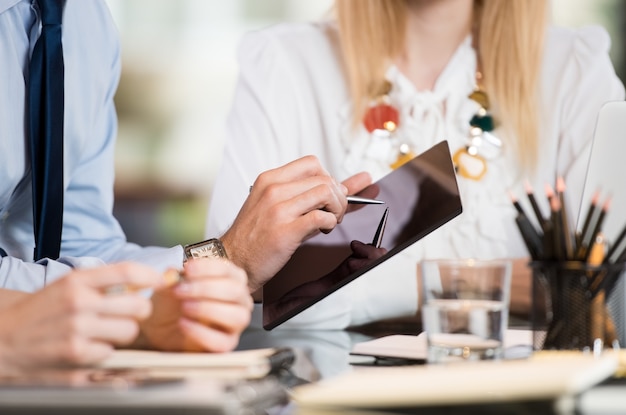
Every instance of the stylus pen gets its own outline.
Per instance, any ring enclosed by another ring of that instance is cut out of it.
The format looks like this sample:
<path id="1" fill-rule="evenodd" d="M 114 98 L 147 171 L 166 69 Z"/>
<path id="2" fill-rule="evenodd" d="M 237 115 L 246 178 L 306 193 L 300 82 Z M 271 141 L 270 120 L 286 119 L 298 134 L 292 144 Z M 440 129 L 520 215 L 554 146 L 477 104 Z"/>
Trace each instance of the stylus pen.
<path id="1" fill-rule="evenodd" d="M 385 210 L 378 227 L 372 242 L 372 245 L 377 248 L 380 248 L 382 242 L 384 231 L 385 229 L 388 216 L 389 209 L 388 206 Z"/>
<path id="2" fill-rule="evenodd" d="M 347 196 L 347 200 L 349 204 L 383 204 L 386 202 L 379 200 L 366 198 L 355 196 Z"/>
<path id="3" fill-rule="evenodd" d="M 386 202 L 379 200 L 373 199 L 360 197 L 358 196 L 347 196 L 348 205 L 349 204 L 383 204 Z M 249 186 L 249 190 L 251 193 L 253 186 Z"/>

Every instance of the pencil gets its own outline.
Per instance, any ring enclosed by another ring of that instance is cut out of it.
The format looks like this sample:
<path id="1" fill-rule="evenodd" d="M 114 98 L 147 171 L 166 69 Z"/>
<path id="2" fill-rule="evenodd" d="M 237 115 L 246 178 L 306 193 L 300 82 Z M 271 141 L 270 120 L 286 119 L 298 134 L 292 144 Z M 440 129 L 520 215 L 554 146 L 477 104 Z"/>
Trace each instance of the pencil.
<path id="1" fill-rule="evenodd" d="M 130 285 L 126 284 L 118 284 L 109 287 L 105 290 L 106 294 L 111 295 L 118 294 L 133 293 L 141 291 L 142 289 L 135 286 Z M 174 285 L 183 279 L 182 275 L 180 271 L 173 268 L 168 268 L 162 275 L 163 281 L 165 286 L 169 287 Z"/>
<path id="2" fill-rule="evenodd" d="M 565 259 L 565 253 L 563 243 L 563 234 L 561 214 L 561 210 L 560 199 L 554 196 L 550 198 L 551 214 L 551 220 L 553 227 L 553 252 L 557 260 L 561 260 Z"/>
<path id="3" fill-rule="evenodd" d="M 615 252 L 616 252 L 626 236 L 626 224 L 617 238 L 615 241 L 611 246 L 605 258 L 605 263 L 609 263 L 613 261 L 611 259 Z"/>
<path id="4" fill-rule="evenodd" d="M 546 183 L 545 186 L 545 193 L 549 204 L 551 204 L 551 201 L 555 194 L 554 191 L 550 185 Z"/>
<path id="5" fill-rule="evenodd" d="M 532 259 L 536 260 L 542 257 L 543 253 L 543 246 L 541 237 L 528 218 L 524 213 L 519 213 L 515 220 L 527 248 Z"/>
<path id="6" fill-rule="evenodd" d="M 561 205 L 560 214 L 562 230 L 562 234 L 564 245 L 565 255 L 566 259 L 571 259 L 574 255 L 569 223 L 568 216 L 565 199 L 565 193 L 566 187 L 563 178 L 559 176 L 556 182 L 556 191 Z"/>
<path id="7" fill-rule="evenodd" d="M 538 259 L 542 256 L 544 249 L 542 242 L 542 236 L 534 227 L 517 199 L 513 193 L 509 191 L 509 196 L 513 205 L 518 213 L 515 220 L 528 251 L 532 259 Z"/>
<path id="8" fill-rule="evenodd" d="M 508 190 L 509 196 L 516 210 L 519 214 L 525 214 L 524 210 L 523 209 L 515 195 L 509 190 L 509 192 Z"/>
<path id="9" fill-rule="evenodd" d="M 555 258 L 554 251 L 554 232 L 553 225 L 551 220 L 546 220 L 545 223 L 543 237 L 543 258 L 541 259 L 547 260 L 551 260 Z"/>
<path id="10" fill-rule="evenodd" d="M 615 261 L 617 263 L 621 262 L 625 262 L 626 260 L 626 246 L 625 246 L 617 257 Z"/>
<path id="11" fill-rule="evenodd" d="M 606 243 L 603 233 L 599 232 L 592 244 L 589 250 L 588 258 L 587 263 L 592 266 L 598 266 L 602 264 L 606 257 L 605 253 L 606 249 Z"/>
<path id="12" fill-rule="evenodd" d="M 180 271 L 174 268 L 168 268 L 163 274 L 163 279 L 165 283 L 166 286 L 170 286 L 174 285 L 179 282 L 183 279 L 183 277 Z"/>
<path id="13" fill-rule="evenodd" d="M 595 223 L 593 230 L 587 243 L 583 240 L 582 244 L 585 249 L 583 258 L 587 262 L 591 250 L 590 249 L 591 245 L 596 238 L 601 229 L 603 222 L 607 212 L 610 208 L 611 202 L 611 197 L 609 196 L 604 203 Z"/>
<path id="14" fill-rule="evenodd" d="M 543 228 L 545 227 L 545 219 L 539 207 L 534 194 L 533 189 L 528 181 L 525 181 L 524 185 L 527 196 L 539 225 Z"/>
<path id="15" fill-rule="evenodd" d="M 600 191 L 596 191 L 593 195 L 591 199 L 590 205 L 584 220 L 583 226 L 580 232 L 581 238 L 581 242 L 584 235 L 588 232 L 592 217 L 595 213 L 600 195 Z"/>

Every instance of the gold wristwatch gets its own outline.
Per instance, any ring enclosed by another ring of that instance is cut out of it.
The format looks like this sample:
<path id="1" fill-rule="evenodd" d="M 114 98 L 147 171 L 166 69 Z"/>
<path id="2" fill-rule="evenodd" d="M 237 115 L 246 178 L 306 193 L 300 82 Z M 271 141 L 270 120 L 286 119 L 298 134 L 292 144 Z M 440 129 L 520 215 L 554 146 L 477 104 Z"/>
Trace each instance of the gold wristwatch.
<path id="1" fill-rule="evenodd" d="M 212 238 L 207 240 L 193 244 L 189 244 L 184 246 L 184 252 L 185 260 L 192 258 L 202 258 L 211 257 L 224 258 L 228 258 L 226 251 L 222 243 L 218 238 Z"/>

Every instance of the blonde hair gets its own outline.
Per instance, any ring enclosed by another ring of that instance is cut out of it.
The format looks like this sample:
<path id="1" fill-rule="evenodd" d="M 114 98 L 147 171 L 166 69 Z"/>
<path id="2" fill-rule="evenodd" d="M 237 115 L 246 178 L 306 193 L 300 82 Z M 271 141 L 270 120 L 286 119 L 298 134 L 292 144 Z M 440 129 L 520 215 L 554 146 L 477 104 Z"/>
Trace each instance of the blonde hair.
<path id="1" fill-rule="evenodd" d="M 539 108 L 538 90 L 545 32 L 548 16 L 548 0 L 475 0 L 474 17 L 484 88 L 490 97 L 494 114 L 504 130 L 504 135 L 515 140 L 514 146 L 520 166 L 531 169 L 535 167 L 538 154 Z M 335 9 L 340 31 L 341 45 L 353 103 L 355 124 L 360 121 L 369 102 L 384 92 L 385 74 L 394 59 L 402 53 L 405 48 L 407 0 L 336 0 Z"/>

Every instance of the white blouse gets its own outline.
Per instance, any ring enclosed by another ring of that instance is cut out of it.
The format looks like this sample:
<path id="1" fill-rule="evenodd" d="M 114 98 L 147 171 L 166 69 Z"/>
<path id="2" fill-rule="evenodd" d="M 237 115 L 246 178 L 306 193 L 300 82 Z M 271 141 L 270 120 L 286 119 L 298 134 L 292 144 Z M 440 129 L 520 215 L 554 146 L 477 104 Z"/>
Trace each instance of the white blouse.
<path id="1" fill-rule="evenodd" d="M 415 314 L 418 304 L 416 268 L 420 260 L 428 258 L 520 258 L 528 256 L 514 221 L 515 213 L 507 192 L 511 190 L 522 198 L 524 181 L 528 180 L 539 193 L 560 174 L 568 185 L 569 207 L 576 214 L 580 202 L 594 127 L 599 108 L 607 101 L 624 99 L 624 87 L 616 76 L 608 55 L 610 40 L 605 30 L 596 26 L 576 30 L 551 27 L 547 34 L 541 85 L 540 153 L 537 172 L 523 176 L 516 167 L 514 150 L 496 128 L 492 133 L 503 141 L 502 148 L 488 160 L 486 175 L 479 182 L 458 176 L 463 208 L 462 214 L 397 255 L 336 292 L 321 302 L 285 323 L 281 327 L 343 328 L 384 318 Z M 308 154 L 315 154 L 330 174 L 340 180 L 364 170 L 370 172 L 375 180 L 390 171 L 389 163 L 396 156 L 392 141 L 369 133 L 361 125 L 356 132 L 352 126 L 352 108 L 341 64 L 337 27 L 332 21 L 314 24 L 282 24 L 249 34 L 242 41 L 239 51 L 240 74 L 232 109 L 228 119 L 223 160 L 214 188 L 207 221 L 207 235 L 216 236 L 226 231 L 247 196 L 249 187 L 260 173 Z M 468 37 L 459 47 L 438 79 L 432 91 L 419 91 L 393 66 L 386 76 L 392 84 L 389 100 L 401 113 L 396 136 L 409 144 L 414 153 L 419 154 L 442 140 L 448 140 L 452 153 L 467 144 L 470 120 L 479 107 L 468 97 L 475 85 L 476 56 Z"/>

